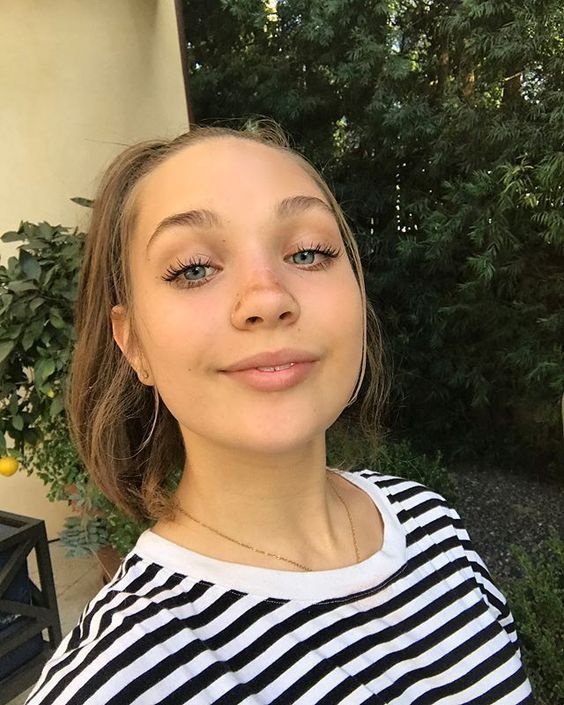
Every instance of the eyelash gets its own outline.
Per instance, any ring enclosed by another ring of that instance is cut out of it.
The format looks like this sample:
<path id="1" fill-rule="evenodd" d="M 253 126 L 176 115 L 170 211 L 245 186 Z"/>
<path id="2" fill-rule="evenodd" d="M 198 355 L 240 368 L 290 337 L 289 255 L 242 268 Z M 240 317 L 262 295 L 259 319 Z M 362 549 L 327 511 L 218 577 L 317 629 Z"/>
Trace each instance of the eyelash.
<path id="1" fill-rule="evenodd" d="M 323 255 L 327 258 L 312 265 L 305 265 L 306 269 L 312 271 L 326 269 L 331 263 L 331 261 L 339 256 L 341 252 L 340 248 L 336 248 L 318 243 L 313 243 L 305 249 L 298 245 L 298 249 L 289 257 L 292 257 L 303 252 L 309 252 L 318 253 Z M 166 271 L 166 275 L 161 278 L 166 282 L 173 283 L 181 277 L 187 271 L 195 267 L 208 267 L 212 266 L 212 262 L 210 258 L 205 258 L 195 257 L 186 262 L 177 259 L 176 266 L 169 266 Z M 207 283 L 208 277 L 193 281 L 184 279 L 182 283 L 182 288 L 194 288 Z"/>

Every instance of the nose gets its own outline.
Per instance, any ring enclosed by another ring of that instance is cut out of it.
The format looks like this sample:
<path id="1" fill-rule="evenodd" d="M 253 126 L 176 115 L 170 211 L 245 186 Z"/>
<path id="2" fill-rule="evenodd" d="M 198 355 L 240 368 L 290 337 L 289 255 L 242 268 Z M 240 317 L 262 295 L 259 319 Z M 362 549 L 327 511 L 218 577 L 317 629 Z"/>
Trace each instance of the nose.
<path id="1" fill-rule="evenodd" d="M 298 302 L 276 274 L 270 269 L 264 268 L 253 273 L 245 284 L 236 295 L 231 317 L 234 326 L 241 329 L 250 329 L 258 326 L 270 328 L 274 328 L 282 323 L 289 325 L 298 319 L 300 311 Z"/>

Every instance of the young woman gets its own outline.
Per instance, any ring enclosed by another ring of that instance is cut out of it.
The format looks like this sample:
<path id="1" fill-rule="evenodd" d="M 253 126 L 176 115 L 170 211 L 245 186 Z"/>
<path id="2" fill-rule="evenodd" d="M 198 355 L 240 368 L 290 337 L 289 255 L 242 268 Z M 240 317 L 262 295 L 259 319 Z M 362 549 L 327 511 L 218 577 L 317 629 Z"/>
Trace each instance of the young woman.
<path id="1" fill-rule="evenodd" d="M 72 372 L 71 415 L 76 441 L 91 475 L 109 497 L 133 516 L 153 520 L 114 578 L 89 605 L 44 670 L 28 705 L 279 704 L 512 704 L 532 702 L 530 686 L 522 667 L 514 622 L 505 601 L 474 550 L 457 514 L 440 495 L 417 483 L 367 470 L 357 473 L 326 468 L 325 432 L 356 398 L 368 363 L 372 377 L 363 409 L 368 429 L 382 388 L 377 323 L 366 298 L 357 247 L 338 205 L 316 170 L 272 134 L 200 128 L 169 142 L 142 143 L 127 150 L 109 167 L 97 195 L 81 279 L 77 321 L 78 339 Z M 170 476 L 180 466 L 183 470 L 178 486 L 170 490 Z"/>

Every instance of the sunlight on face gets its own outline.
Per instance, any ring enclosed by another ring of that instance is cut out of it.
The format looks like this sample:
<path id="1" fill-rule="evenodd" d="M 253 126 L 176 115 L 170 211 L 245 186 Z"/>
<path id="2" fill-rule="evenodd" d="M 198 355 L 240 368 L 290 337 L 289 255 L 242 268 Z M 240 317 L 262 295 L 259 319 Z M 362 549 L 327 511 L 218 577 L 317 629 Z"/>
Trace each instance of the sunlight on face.
<path id="1" fill-rule="evenodd" d="M 363 322 L 361 294 L 332 211 L 320 189 L 290 156 L 270 147 L 241 139 L 220 137 L 197 143 L 170 157 L 141 181 L 136 196 L 137 218 L 131 246 L 131 270 L 135 323 L 146 367 L 165 404 L 178 421 L 188 447 L 199 439 L 226 448 L 236 448 L 265 453 L 279 453 L 308 445 L 337 419 L 353 392 L 361 362 Z M 316 361 L 301 381 L 279 390 L 260 390 L 223 370 L 244 358 L 289 347 L 309 353 Z"/>

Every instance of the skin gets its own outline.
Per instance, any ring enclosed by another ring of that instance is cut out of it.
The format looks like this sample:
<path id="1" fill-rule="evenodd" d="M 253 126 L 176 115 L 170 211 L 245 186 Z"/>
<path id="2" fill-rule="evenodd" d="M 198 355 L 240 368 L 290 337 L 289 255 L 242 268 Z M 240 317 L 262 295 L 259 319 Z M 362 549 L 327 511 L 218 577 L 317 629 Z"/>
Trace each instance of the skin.
<path id="1" fill-rule="evenodd" d="M 130 268 L 133 285 L 133 312 L 119 305 L 112 312 L 115 339 L 144 384 L 154 385 L 179 424 L 187 450 L 187 462 L 176 498 L 187 512 L 231 537 L 322 571 L 356 562 L 346 510 L 327 481 L 325 433 L 345 407 L 355 387 L 361 363 L 363 325 L 361 295 L 334 216 L 320 202 L 281 216 L 276 209 L 284 199 L 300 196 L 328 202 L 316 184 L 291 157 L 265 145 L 221 136 L 186 148 L 155 168 L 138 186 L 135 201 L 137 217 L 130 250 Z M 309 351 L 319 358 L 309 376 L 296 386 L 277 392 L 257 391 L 220 371 L 249 355 L 286 347 Z M 177 543 L 214 558 L 281 570 L 297 570 L 291 565 L 257 554 L 224 539 L 180 514 L 171 522 L 159 521 L 153 531 Z M 382 545 L 381 515 L 366 494 L 343 478 L 333 478 L 334 486 L 351 510 L 362 558 L 369 556 Z M 161 225 L 171 215 L 204 209 L 214 212 L 221 222 Z M 185 266 L 193 259 L 211 260 L 211 266 L 194 267 L 172 281 L 164 281 L 179 261 Z M 311 252 L 312 244 L 332 247 L 340 253 L 334 258 Z M 139 344 L 131 342 L 132 313 Z M 187 280 L 205 281 L 201 286 L 188 288 Z"/>

